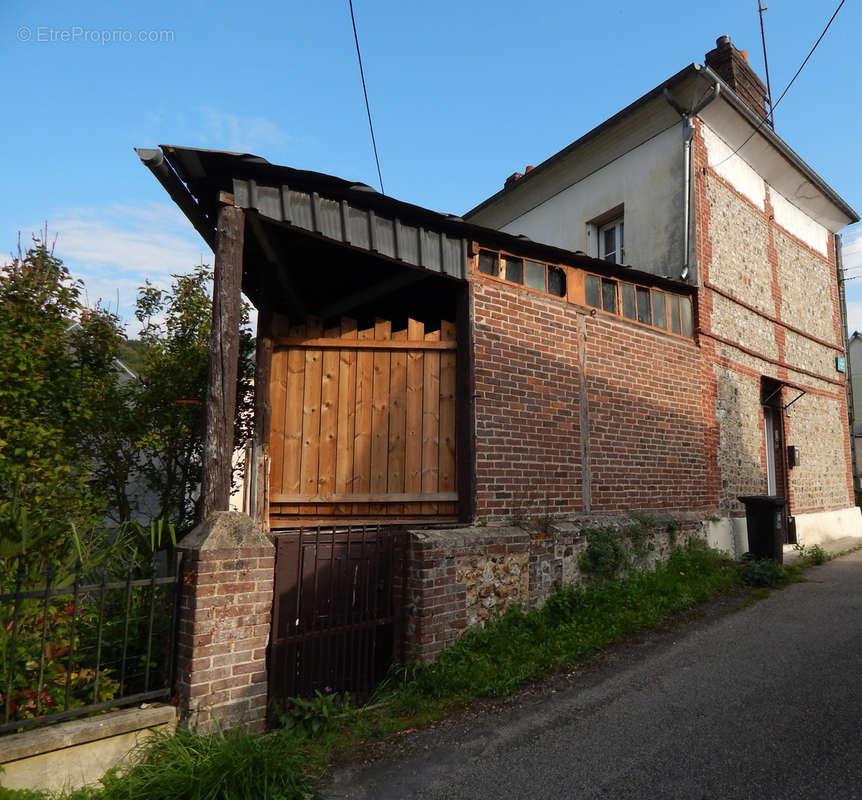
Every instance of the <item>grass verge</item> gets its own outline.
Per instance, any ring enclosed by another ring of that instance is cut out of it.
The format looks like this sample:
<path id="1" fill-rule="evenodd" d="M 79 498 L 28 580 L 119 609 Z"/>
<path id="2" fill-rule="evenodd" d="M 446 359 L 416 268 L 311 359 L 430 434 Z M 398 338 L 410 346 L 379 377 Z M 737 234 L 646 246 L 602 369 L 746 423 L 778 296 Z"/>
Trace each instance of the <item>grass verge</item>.
<path id="1" fill-rule="evenodd" d="M 134 766 L 124 774 L 108 773 L 100 787 L 62 796 L 62 800 L 229 800 L 240 798 L 267 798 L 271 800 L 300 800 L 314 796 L 315 779 L 333 759 L 354 752 L 358 744 L 429 723 L 480 698 L 504 696 L 556 669 L 584 661 L 620 638 L 648 629 L 738 585 L 777 586 L 800 577 L 801 569 L 744 562 L 737 564 L 695 540 L 650 571 L 632 572 L 622 578 L 560 588 L 541 609 L 526 611 L 516 607 L 484 628 L 469 632 L 431 664 L 394 667 L 367 710 L 346 707 L 333 714 L 335 699 L 322 697 L 295 707 L 299 724 L 258 737 L 239 734 L 204 736 L 181 731 L 176 737 L 160 737 L 141 751 Z M 0 800 L 42 800 L 49 795 L 0 789 Z M 310 713 L 317 703 L 320 713 Z"/>

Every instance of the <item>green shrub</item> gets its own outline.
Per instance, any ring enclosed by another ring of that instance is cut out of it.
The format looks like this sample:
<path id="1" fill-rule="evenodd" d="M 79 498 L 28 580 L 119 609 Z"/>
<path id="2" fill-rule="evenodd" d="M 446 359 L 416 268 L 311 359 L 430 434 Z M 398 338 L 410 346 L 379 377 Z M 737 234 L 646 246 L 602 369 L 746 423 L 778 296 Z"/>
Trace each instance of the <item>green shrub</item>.
<path id="1" fill-rule="evenodd" d="M 619 532 L 612 527 L 598 527 L 585 530 L 588 543 L 579 560 L 579 565 L 582 572 L 594 578 L 609 580 L 618 576 L 627 564 L 626 552 Z"/>

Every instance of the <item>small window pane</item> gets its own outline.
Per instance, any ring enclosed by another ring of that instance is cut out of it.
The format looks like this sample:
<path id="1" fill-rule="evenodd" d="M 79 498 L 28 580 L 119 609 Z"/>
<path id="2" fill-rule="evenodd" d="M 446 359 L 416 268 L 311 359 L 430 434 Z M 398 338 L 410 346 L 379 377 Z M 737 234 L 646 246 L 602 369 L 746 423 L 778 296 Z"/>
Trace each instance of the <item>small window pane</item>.
<path id="1" fill-rule="evenodd" d="M 498 258 L 497 254 L 486 251 L 480 251 L 478 267 L 480 273 L 496 276 L 498 273 Z"/>
<path id="2" fill-rule="evenodd" d="M 620 286 L 621 290 L 622 308 L 622 312 L 623 316 L 629 319 L 636 320 L 635 303 L 634 288 L 631 284 L 621 283 Z"/>
<path id="3" fill-rule="evenodd" d="M 625 262 L 624 234 L 624 222 L 619 222 L 619 263 L 624 264 Z"/>
<path id="4" fill-rule="evenodd" d="M 606 229 L 602 232 L 603 240 L 602 256 L 606 260 L 612 263 L 616 263 L 616 227 L 611 227 Z"/>
<path id="5" fill-rule="evenodd" d="M 553 295 L 559 297 L 566 297 L 566 275 L 564 270 L 553 266 L 548 266 L 548 292 Z"/>
<path id="6" fill-rule="evenodd" d="M 616 281 L 604 279 L 602 279 L 602 310 L 617 314 L 616 293 Z"/>
<path id="7" fill-rule="evenodd" d="M 519 284 L 523 284 L 523 260 L 506 256 L 503 258 L 504 266 L 504 276 L 506 280 Z"/>
<path id="8" fill-rule="evenodd" d="M 598 308 L 602 307 L 601 306 L 600 280 L 597 276 L 591 275 L 585 275 L 585 299 L 586 305 Z"/>
<path id="9" fill-rule="evenodd" d="M 637 295 L 637 317 L 639 322 L 651 324 L 650 301 L 650 293 L 647 288 L 637 287 L 636 291 Z"/>
<path id="10" fill-rule="evenodd" d="M 525 285 L 530 288 L 542 291 L 546 290 L 545 280 L 546 268 L 545 264 L 528 260 L 525 263 Z"/>
<path id="11" fill-rule="evenodd" d="M 678 334 L 680 333 L 679 305 L 680 299 L 677 295 L 667 295 L 668 299 L 670 311 L 670 316 L 671 332 Z"/>
<path id="12" fill-rule="evenodd" d="M 682 335 L 693 338 L 692 310 L 690 298 L 686 297 L 681 297 L 680 300 L 681 322 L 681 329 Z"/>
<path id="13" fill-rule="evenodd" d="M 665 293 L 654 289 L 651 294 L 652 296 L 652 303 L 653 323 L 658 329 L 666 330 L 667 328 Z"/>

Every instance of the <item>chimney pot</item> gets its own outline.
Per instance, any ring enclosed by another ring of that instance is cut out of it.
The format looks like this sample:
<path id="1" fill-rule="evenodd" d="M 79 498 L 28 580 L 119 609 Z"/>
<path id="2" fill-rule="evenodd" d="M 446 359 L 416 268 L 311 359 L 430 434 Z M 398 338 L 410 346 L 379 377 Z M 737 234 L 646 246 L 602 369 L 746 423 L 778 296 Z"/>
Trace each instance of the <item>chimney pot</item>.
<path id="1" fill-rule="evenodd" d="M 529 165 L 525 167 L 525 174 L 528 173 L 534 169 L 534 167 L 533 165 Z"/>
<path id="2" fill-rule="evenodd" d="M 716 46 L 720 48 L 731 44 L 731 39 L 729 35 L 722 35 L 716 39 Z"/>

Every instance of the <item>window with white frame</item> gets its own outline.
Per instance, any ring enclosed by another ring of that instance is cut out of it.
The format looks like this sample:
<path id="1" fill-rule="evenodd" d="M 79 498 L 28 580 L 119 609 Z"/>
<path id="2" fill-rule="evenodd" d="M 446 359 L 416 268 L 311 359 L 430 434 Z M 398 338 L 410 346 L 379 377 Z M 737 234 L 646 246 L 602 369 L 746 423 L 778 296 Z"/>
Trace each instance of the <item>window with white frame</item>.
<path id="1" fill-rule="evenodd" d="M 624 217 L 619 217 L 598 227 L 598 257 L 614 264 L 625 264 L 624 227 Z"/>

